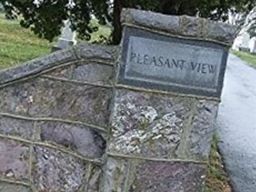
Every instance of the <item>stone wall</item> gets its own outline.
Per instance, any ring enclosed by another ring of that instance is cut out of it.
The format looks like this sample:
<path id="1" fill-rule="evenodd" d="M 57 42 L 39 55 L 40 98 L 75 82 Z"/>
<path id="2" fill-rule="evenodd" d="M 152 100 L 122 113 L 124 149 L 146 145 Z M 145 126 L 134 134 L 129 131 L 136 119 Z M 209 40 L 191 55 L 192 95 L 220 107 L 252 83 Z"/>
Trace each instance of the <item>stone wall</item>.
<path id="1" fill-rule="evenodd" d="M 192 94 L 154 89 L 150 89 L 118 83 L 118 79 L 122 47 L 86 45 L 79 45 L 70 49 L 56 52 L 45 57 L 34 60 L 15 68 L 0 72 L 0 192 L 152 192 L 197 192 L 201 191 L 206 175 L 206 168 L 212 135 L 219 102 L 218 93 L 212 96 Z M 190 17 L 167 16 L 150 12 L 131 10 L 124 10 L 122 20 L 125 28 L 129 27 L 176 38 L 192 39 L 200 41 L 209 41 L 224 47 L 226 52 L 234 39 L 235 30 L 228 25 Z M 222 89 L 222 80 L 219 85 Z"/>
<path id="2" fill-rule="evenodd" d="M 102 158 L 105 153 L 108 129 L 108 120 L 110 113 L 110 106 L 112 95 L 112 86 L 114 74 L 115 47 L 103 47 L 80 45 L 72 49 L 58 52 L 45 57 L 34 60 L 14 69 L 1 72 L 0 77 L 0 151 L 0 182 L 0 192 L 47 192 L 98 192 L 99 180 L 102 174 Z"/>

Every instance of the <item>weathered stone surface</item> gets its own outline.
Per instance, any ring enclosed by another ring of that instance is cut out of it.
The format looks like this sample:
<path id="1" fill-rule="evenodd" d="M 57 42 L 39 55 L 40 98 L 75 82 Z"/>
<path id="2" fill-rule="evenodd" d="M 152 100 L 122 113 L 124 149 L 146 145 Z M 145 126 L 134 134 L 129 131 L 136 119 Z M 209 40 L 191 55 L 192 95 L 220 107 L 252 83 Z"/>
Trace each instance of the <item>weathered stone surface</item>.
<path id="1" fill-rule="evenodd" d="M 73 47 L 79 59 L 97 59 L 107 61 L 114 61 L 117 55 L 117 51 L 118 47 L 114 46 L 102 46 L 90 44 L 80 44 L 76 46 Z"/>
<path id="2" fill-rule="evenodd" d="M 49 148 L 35 146 L 34 149 L 35 160 L 34 160 L 32 172 L 34 184 L 39 192 L 74 192 L 78 190 L 83 187 L 84 180 L 84 176 L 87 172 L 85 163 L 78 159 L 69 155 Z"/>
<path id="3" fill-rule="evenodd" d="M 71 65 L 67 66 L 61 67 L 51 71 L 52 72 L 50 72 L 45 75 L 48 75 L 61 78 L 70 79 L 72 75 L 72 72 L 74 65 Z"/>
<path id="4" fill-rule="evenodd" d="M 109 108 L 108 108 L 112 94 L 112 90 L 99 87 L 81 85 L 77 85 L 70 83 L 45 79 L 37 79 L 32 81 L 5 88 L 0 91 L 1 96 L 0 105 L 0 111 L 30 116 L 43 117 L 50 117 L 83 121 L 97 125 L 106 126 L 109 118 Z"/>
<path id="5" fill-rule="evenodd" d="M 109 151 L 124 154 L 135 154 L 150 157 L 171 158 L 175 158 L 175 152 L 179 145 L 181 139 L 184 126 L 191 110 L 191 103 L 187 103 L 186 99 L 181 99 L 164 95 L 144 93 L 142 92 L 137 92 L 122 90 L 117 90 L 114 107 L 111 120 L 112 132 L 112 137 L 109 146 Z"/>
<path id="6" fill-rule="evenodd" d="M 132 192 L 196 192 L 200 191 L 205 177 L 206 165 L 194 164 L 195 163 L 172 162 L 151 161 L 143 160 L 137 160 L 116 158 L 108 158 L 107 167 L 105 174 L 105 178 L 103 187 L 103 191 L 106 192 L 112 191 L 119 192 L 127 191 Z"/>
<path id="7" fill-rule="evenodd" d="M 2 182 L 0 182 L 0 192 L 31 192 L 30 188 L 20 185 L 11 184 Z"/>
<path id="8" fill-rule="evenodd" d="M 211 23 L 207 23 L 209 24 L 204 26 L 208 28 L 206 38 L 213 39 L 220 42 L 225 42 L 229 41 L 228 42 L 231 46 L 234 40 L 234 39 L 238 33 L 239 32 L 237 27 L 230 25 L 226 23 L 213 22 Z"/>
<path id="9" fill-rule="evenodd" d="M 77 60 L 77 58 L 72 49 L 68 49 L 68 50 L 59 51 L 48 55 L 44 57 L 35 59 L 17 67 L 11 69 L 3 70 L 5 71 L 0 71 L 0 85 L 22 78 L 27 76 L 34 75 L 48 69 L 59 65 L 64 63 L 71 62 Z"/>
<path id="10" fill-rule="evenodd" d="M 20 180 L 29 179 L 29 148 L 27 145 L 19 143 L 14 141 L 8 140 L 3 140 L 3 138 L 0 142 L 0 174 L 5 177 Z"/>
<path id="11" fill-rule="evenodd" d="M 108 84 L 112 82 L 113 82 L 114 73 L 113 72 L 113 66 L 101 64 L 92 63 L 88 63 L 88 64 L 79 65 L 75 67 L 73 72 L 72 79 L 74 80 L 92 82 L 90 83 Z"/>
<path id="12" fill-rule="evenodd" d="M 206 35 L 204 29 L 205 29 L 204 26 L 207 22 L 207 20 L 201 19 L 201 20 L 195 17 L 185 16 L 184 16 L 180 18 L 181 22 L 180 24 L 182 29 L 181 28 L 182 33 L 186 35 L 187 36 L 195 36 L 204 37 L 202 36 Z"/>
<path id="13" fill-rule="evenodd" d="M 173 35 L 177 35 L 193 37 L 199 38 L 216 41 L 220 43 L 225 43 L 231 46 L 237 32 L 237 27 L 229 25 L 224 23 L 209 21 L 205 19 L 201 18 L 194 18 L 186 16 L 179 16 L 181 17 L 159 14 L 161 13 L 155 13 L 148 11 L 144 11 L 133 9 L 124 9 L 122 12 L 122 23 L 127 24 L 131 24 L 144 27 L 150 30 L 154 30 L 163 31 L 167 32 Z"/>
<path id="14" fill-rule="evenodd" d="M 73 80 L 81 82 L 87 82 L 100 84 L 109 84 L 113 83 L 114 73 L 114 66 L 113 66 L 106 64 L 100 64 L 92 62 L 87 63 L 85 62 L 80 62 L 78 64 L 59 68 L 48 73 L 46 75 L 69 80 Z"/>
<path id="15" fill-rule="evenodd" d="M 70 149 L 79 153 L 84 156 L 91 158 L 100 158 L 103 154 L 105 150 L 106 142 L 101 135 L 101 134 L 94 130 L 89 128 L 81 125 L 76 125 L 60 123 L 52 122 L 43 122 L 37 125 L 41 130 L 41 139 L 44 141 L 49 141 L 54 142 Z"/>
<path id="16" fill-rule="evenodd" d="M 176 16 L 169 16 L 169 17 L 165 15 L 157 13 L 145 11 L 140 11 L 133 9 L 123 9 L 121 17 L 121 22 L 125 24 L 133 24 L 153 29 L 159 29 L 175 34 L 180 33 L 180 17 Z"/>
<path id="17" fill-rule="evenodd" d="M 202 186 L 205 175 L 206 166 L 197 164 L 190 163 L 172 162 L 173 163 L 167 162 L 152 162 L 146 161 L 139 164 L 136 169 L 136 173 L 135 178 L 133 183 L 130 187 L 130 192 L 143 192 L 141 191 L 150 192 L 197 192 L 201 191 Z"/>
<path id="18" fill-rule="evenodd" d="M 25 139 L 31 140 L 33 139 L 34 129 L 34 125 L 32 121 L 17 119 L 6 117 L 0 115 L 0 133 L 4 135 L 18 136 Z"/>
<path id="19" fill-rule="evenodd" d="M 129 163 L 128 159 L 125 159 L 108 157 L 106 165 L 106 167 L 104 170 L 104 174 L 102 182 L 102 189 L 100 189 L 104 192 L 122 192 L 126 190 L 124 190 L 125 184 L 125 178 L 127 178 L 129 177 L 128 172 L 129 174 Z"/>
<path id="20" fill-rule="evenodd" d="M 189 137 L 185 139 L 187 139 L 190 156 L 199 160 L 207 160 L 209 155 L 211 144 L 212 137 L 215 130 L 215 124 L 217 113 L 218 106 L 218 102 L 214 101 L 204 100 L 199 100 L 197 104 L 196 105 L 196 109 L 193 120 L 192 121 L 191 129 L 191 133 Z"/>
<path id="21" fill-rule="evenodd" d="M 100 190 L 99 191 L 100 184 L 100 180 L 102 176 L 102 168 L 97 166 L 93 166 L 91 170 L 91 173 L 88 181 L 86 187 L 87 190 L 83 191 L 86 192 L 99 192 Z"/>

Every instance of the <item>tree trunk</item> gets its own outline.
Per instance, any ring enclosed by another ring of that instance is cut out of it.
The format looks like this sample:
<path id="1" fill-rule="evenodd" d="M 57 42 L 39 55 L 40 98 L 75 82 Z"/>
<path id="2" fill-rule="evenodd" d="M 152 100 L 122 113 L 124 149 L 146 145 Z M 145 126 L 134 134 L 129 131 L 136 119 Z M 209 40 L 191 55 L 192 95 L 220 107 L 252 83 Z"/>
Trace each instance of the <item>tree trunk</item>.
<path id="1" fill-rule="evenodd" d="M 120 19 L 121 12 L 123 7 L 123 3 L 121 2 L 124 0 L 114 0 L 113 17 L 113 29 L 114 27 L 112 34 L 112 44 L 116 45 L 120 43 L 122 36 L 122 27 Z"/>

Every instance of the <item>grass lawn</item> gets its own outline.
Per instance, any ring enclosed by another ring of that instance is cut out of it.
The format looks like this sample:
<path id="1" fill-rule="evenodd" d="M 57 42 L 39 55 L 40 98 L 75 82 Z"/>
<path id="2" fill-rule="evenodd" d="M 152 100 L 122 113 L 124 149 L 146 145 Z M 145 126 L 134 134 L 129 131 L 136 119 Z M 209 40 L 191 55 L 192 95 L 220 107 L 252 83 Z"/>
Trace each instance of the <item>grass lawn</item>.
<path id="1" fill-rule="evenodd" d="M 233 49 L 232 53 L 239 57 L 243 60 L 250 64 L 251 65 L 255 67 L 256 67 L 256 55 L 251 54 L 251 53 L 239 51 L 234 51 Z"/>
<path id="2" fill-rule="evenodd" d="M 19 25 L 19 21 L 15 20 L 13 21 L 4 19 L 4 14 L 0 14 L 0 70 L 9 67 L 14 66 L 18 64 L 32 59 L 50 53 L 53 43 L 50 44 L 47 40 L 41 39 L 35 35 L 28 29 L 23 28 Z M 92 35 L 91 42 L 97 41 L 102 34 L 106 37 L 110 36 L 111 31 L 110 27 L 104 26 L 99 28 L 99 30 Z M 93 21 L 94 25 L 97 21 Z"/>
<path id="3" fill-rule="evenodd" d="M 10 67 L 39 56 L 45 55 L 50 53 L 52 45 L 46 40 L 40 39 L 36 36 L 30 31 L 19 26 L 18 21 L 13 21 L 5 20 L 3 15 L 0 14 L 0 69 Z M 221 160 L 221 157 L 218 152 L 217 145 L 218 141 L 216 135 L 213 140 L 211 154 L 209 163 L 208 168 L 208 172 L 205 192 L 232 192 L 228 184 L 228 179 L 226 174 L 223 168 L 223 164 Z M 109 27 L 101 27 L 98 32 L 93 35 L 91 41 L 97 40 L 101 35 L 108 36 L 111 31 Z M 255 64 L 256 62 L 255 56 L 251 56 L 254 60 Z"/>
<path id="4" fill-rule="evenodd" d="M 3 14 L 0 14 L 0 69 L 7 68 L 32 59 L 46 54 L 50 52 L 51 46 L 49 42 L 45 40 L 40 39 L 27 29 L 21 28 L 18 20 L 11 21 L 5 19 Z"/>

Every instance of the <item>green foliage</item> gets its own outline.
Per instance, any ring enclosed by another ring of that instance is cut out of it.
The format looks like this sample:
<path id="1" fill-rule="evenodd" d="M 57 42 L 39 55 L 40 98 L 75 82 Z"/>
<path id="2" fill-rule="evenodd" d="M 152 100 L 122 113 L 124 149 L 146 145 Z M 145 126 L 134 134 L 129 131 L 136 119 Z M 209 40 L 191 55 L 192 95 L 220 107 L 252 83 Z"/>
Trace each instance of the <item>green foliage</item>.
<path id="1" fill-rule="evenodd" d="M 236 11 L 246 11 L 251 9 L 255 4 L 255 0 L 114 0 L 113 2 L 110 0 L 0 0 L 3 4 L 9 18 L 14 18 L 21 14 L 23 19 L 20 24 L 26 28 L 31 28 L 32 31 L 40 37 L 45 38 L 51 41 L 60 34 L 60 30 L 63 25 L 64 20 L 70 19 L 72 25 L 72 29 L 77 31 L 81 39 L 89 40 L 92 33 L 98 30 L 98 27 L 90 22 L 93 17 L 96 17 L 100 24 L 112 23 L 113 27 L 113 37 L 117 36 L 115 44 L 119 42 L 121 34 L 121 26 L 119 21 L 121 9 L 125 7 L 136 8 L 161 12 L 167 14 L 181 15 L 185 14 L 193 16 L 197 15 L 215 20 L 223 19 L 222 20 L 227 19 L 227 13 L 229 9 Z"/>

